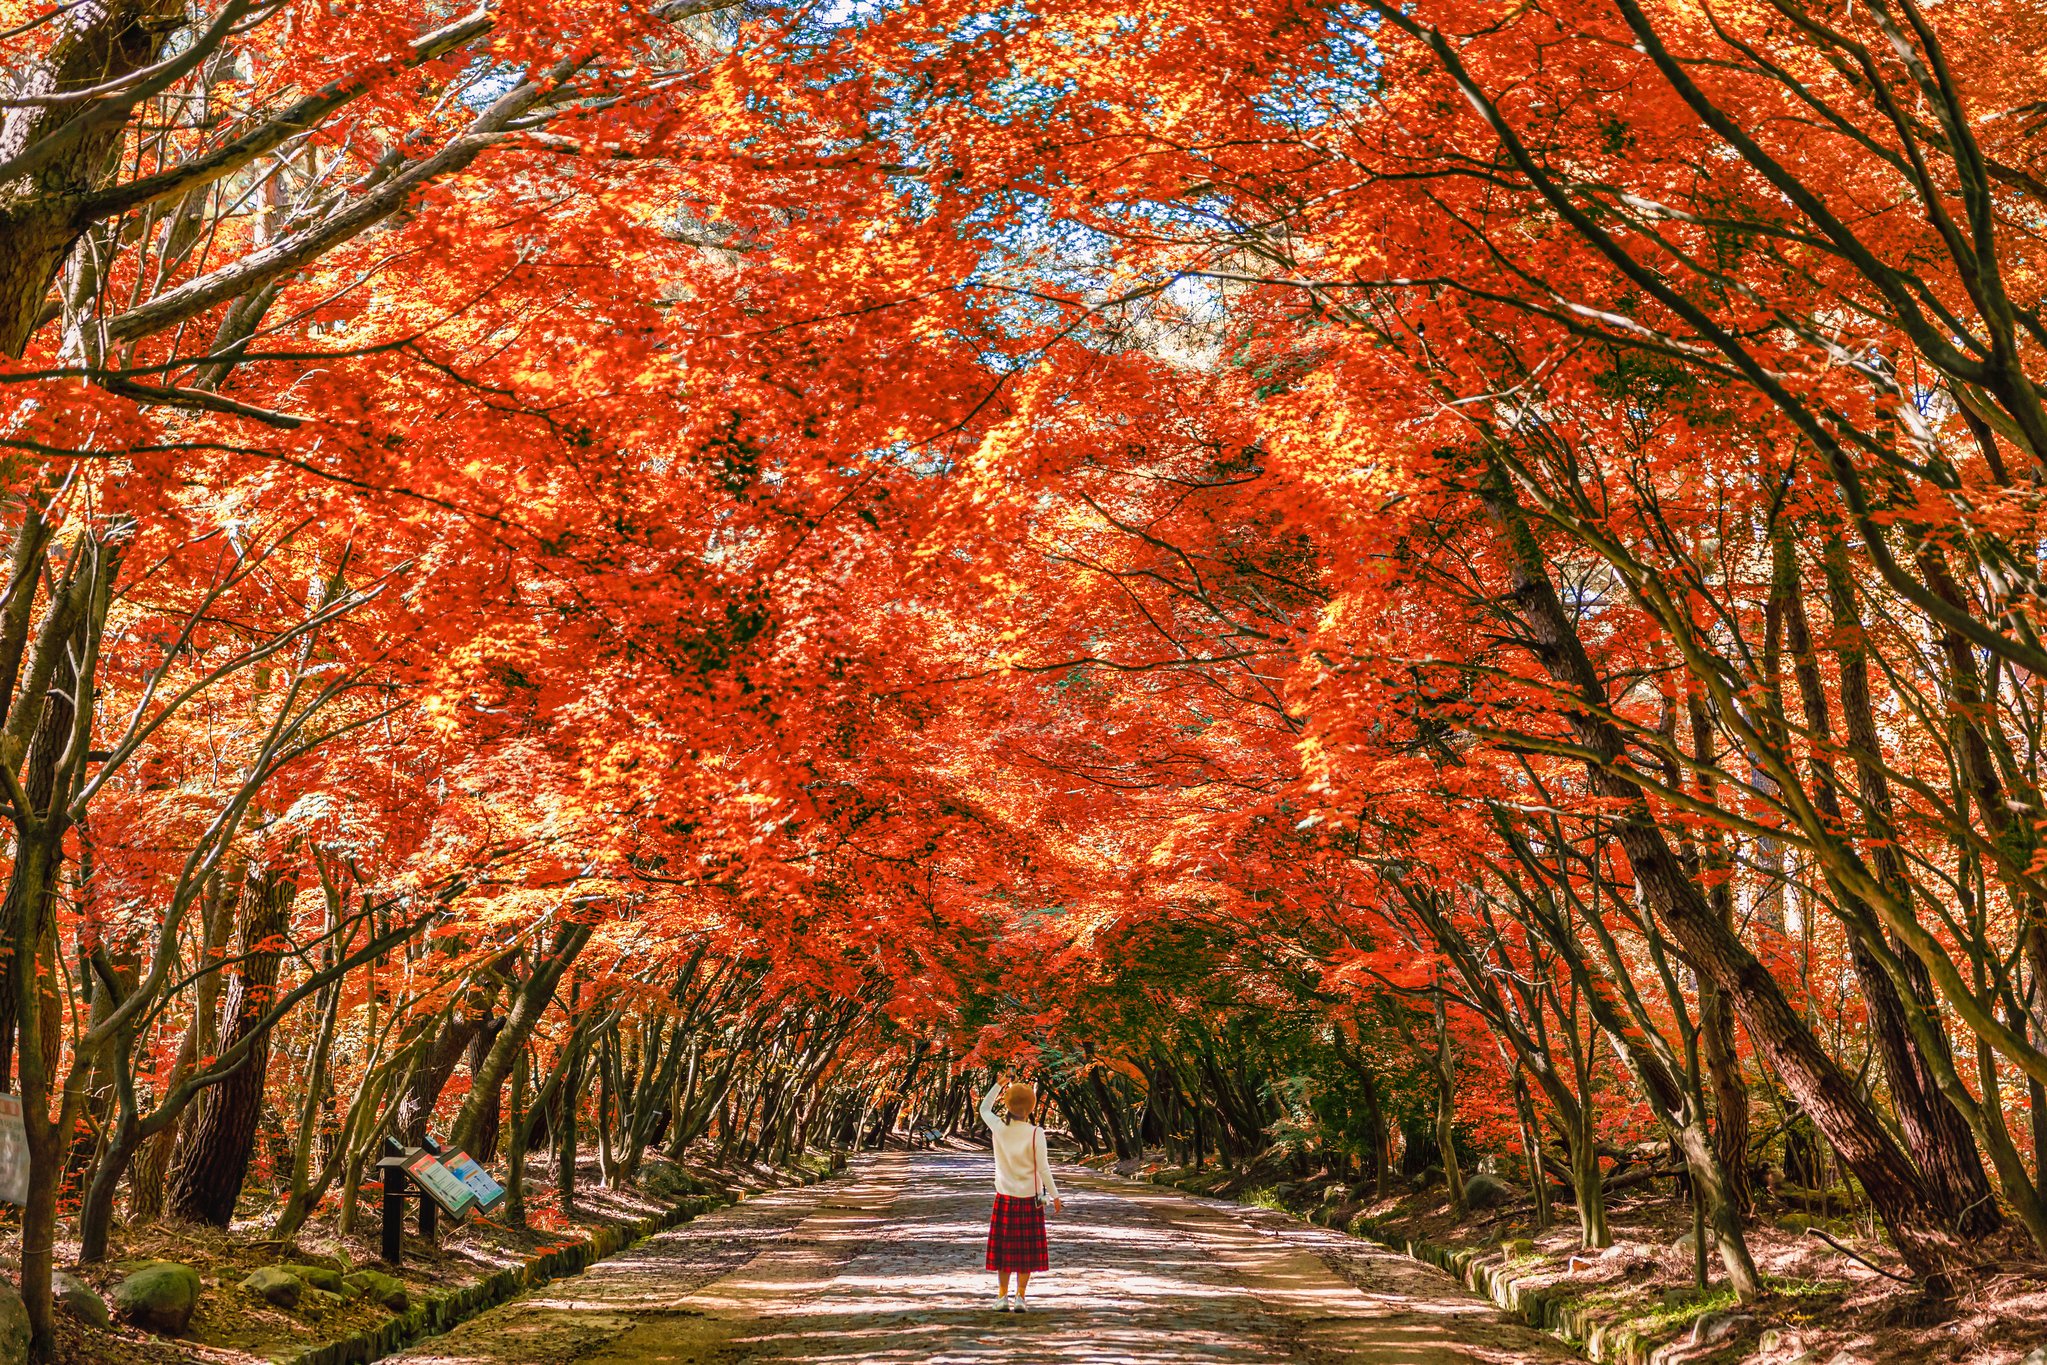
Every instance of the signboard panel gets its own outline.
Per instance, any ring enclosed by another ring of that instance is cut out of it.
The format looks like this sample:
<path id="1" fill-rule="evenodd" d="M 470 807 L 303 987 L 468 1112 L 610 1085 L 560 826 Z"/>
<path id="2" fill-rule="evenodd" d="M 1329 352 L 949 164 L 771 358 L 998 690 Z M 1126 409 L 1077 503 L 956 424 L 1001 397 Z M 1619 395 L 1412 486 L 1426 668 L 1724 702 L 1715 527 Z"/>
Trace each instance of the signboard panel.
<path id="1" fill-rule="evenodd" d="M 433 1153 L 423 1151 L 407 1157 L 404 1168 L 418 1186 L 442 1209 L 453 1217 L 462 1218 L 477 1201 L 474 1192 L 446 1168 Z"/>
<path id="2" fill-rule="evenodd" d="M 497 1181 L 465 1152 L 458 1152 L 442 1157 L 442 1164 L 473 1193 L 478 1209 L 487 1214 L 494 1210 L 506 1198 L 506 1191 Z"/>
<path id="3" fill-rule="evenodd" d="M 0 1200 L 25 1206 L 29 1183 L 29 1155 L 26 1140 L 23 1112 L 19 1098 L 11 1095 L 0 1094 Z"/>

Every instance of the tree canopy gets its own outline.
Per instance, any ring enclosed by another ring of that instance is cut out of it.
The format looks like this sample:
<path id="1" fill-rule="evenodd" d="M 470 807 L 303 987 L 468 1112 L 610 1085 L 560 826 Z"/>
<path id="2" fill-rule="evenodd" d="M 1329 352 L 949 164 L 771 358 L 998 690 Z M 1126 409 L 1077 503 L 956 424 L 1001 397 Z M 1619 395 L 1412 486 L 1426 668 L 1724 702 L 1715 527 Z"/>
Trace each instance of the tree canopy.
<path id="1" fill-rule="evenodd" d="M 296 1224 L 354 1192 L 385 1134 L 566 1140 L 571 1191 L 579 1104 L 627 1180 L 648 1150 L 855 1144 L 958 1101 L 981 1067 L 1036 1073 L 1079 1140 L 1235 1157 L 1290 1143 L 1378 1174 L 1427 1151 L 1461 1204 L 1459 1153 L 1505 1153 L 1570 1194 L 1586 1246 L 1606 1244 L 1601 1161 L 1628 1143 L 1666 1143 L 1740 1297 L 1764 1292 L 1744 1236 L 1762 1166 L 1825 1150 L 1872 1205 L 1908 1275 L 1940 1292 L 1995 1255 L 2047 1253 L 2047 892 L 2043 261 L 2042 22 L 2032 6 L 1829 0 L 1154 4 L 680 0 L 480 4 L 5 0 L 0 145 L 0 434 L 11 557 L 0 605 L 0 789 L 9 821 L 0 1074 L 24 1102 L 34 1185 L 22 1216 L 21 1288 L 44 1350 L 59 1222 L 93 1260 L 117 1211 Z M 264 1107 L 292 1112 L 281 1165 L 251 1172 Z"/>

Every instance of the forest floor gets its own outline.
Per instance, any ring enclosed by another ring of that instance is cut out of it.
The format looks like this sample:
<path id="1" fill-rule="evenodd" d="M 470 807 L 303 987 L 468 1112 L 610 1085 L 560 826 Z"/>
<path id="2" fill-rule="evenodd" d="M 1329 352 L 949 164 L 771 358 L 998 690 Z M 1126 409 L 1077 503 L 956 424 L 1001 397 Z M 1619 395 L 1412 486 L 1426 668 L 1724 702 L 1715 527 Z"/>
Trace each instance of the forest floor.
<path id="1" fill-rule="evenodd" d="M 1613 1245 L 1602 1253 L 1583 1252 L 1572 1205 L 1559 1201 L 1549 1231 L 1533 1230 L 1533 1201 L 1524 1193 L 1494 1208 L 1453 1217 L 1441 1181 L 1380 1200 L 1331 1176 L 1289 1177 L 1255 1166 L 1230 1172 L 1212 1165 L 1206 1173 L 1126 1162 L 1118 1170 L 1168 1186 L 1292 1213 L 1394 1242 L 1410 1240 L 1489 1255 L 1524 1289 L 1546 1289 L 1596 1313 L 1601 1320 L 1674 1345 L 1659 1358 L 1673 1362 L 1738 1361 L 1766 1365 L 2023 1365 L 2047 1359 L 2047 1269 L 2013 1231 L 1982 1249 L 1985 1264 L 1997 1268 L 1943 1307 L 1843 1254 L 1807 1231 L 1815 1225 L 1870 1262 L 1894 1272 L 1903 1268 L 1865 1219 L 1765 1191 L 1749 1234 L 1751 1253 L 1772 1295 L 1749 1310 L 1739 1310 L 1714 1261 L 1707 1290 L 1696 1290 L 1689 1206 L 1664 1194 L 1614 1194 L 1607 1205 Z M 1709 1347 L 1689 1345 L 1703 1319 L 1727 1334 Z"/>
<path id="2" fill-rule="evenodd" d="M 264 1219 L 239 1220 L 227 1231 L 170 1221 L 114 1228 L 107 1261 L 75 1272 L 111 1300 L 113 1287 L 139 1262 L 161 1259 L 187 1264 L 199 1273 L 204 1289 L 185 1334 L 171 1339 L 119 1324 L 99 1331 L 62 1312 L 58 1315 L 61 1365 L 249 1365 L 286 1360 L 305 1348 L 378 1328 L 395 1314 L 365 1298 L 322 1299 L 291 1310 L 274 1307 L 239 1289 L 241 1280 L 258 1267 L 294 1262 L 383 1271 L 403 1281 L 415 1300 L 478 1283 L 489 1275 L 604 1229 L 661 1214 L 683 1196 L 720 1193 L 734 1197 L 794 1185 L 811 1172 L 758 1166 L 715 1170 L 650 1160 L 637 1188 L 606 1188 L 599 1183 L 594 1163 L 580 1163 L 575 1218 L 564 1220 L 555 1204 L 549 1171 L 541 1164 L 529 1173 L 529 1223 L 524 1229 L 475 1217 L 458 1224 L 444 1219 L 433 1245 L 415 1237 L 409 1204 L 403 1265 L 395 1269 L 378 1261 L 382 1219 L 374 1189 L 366 1196 L 353 1235 L 338 1234 L 332 1207 L 307 1222 L 289 1247 L 269 1239 Z M 59 1241 L 58 1265 L 66 1266 L 76 1257 L 76 1244 Z"/>
<path id="3" fill-rule="evenodd" d="M 866 1155 L 830 1184 L 761 1196 L 655 1237 L 581 1275 L 543 1287 L 398 1356 L 407 1365 L 830 1365 L 844 1362 L 1070 1361 L 1088 1365 L 1248 1365 L 1344 1361 L 1383 1365 L 1559 1365 L 1574 1358 L 1561 1344 L 1507 1318 L 1441 1273 L 1362 1242 L 1271 1213 L 1061 1168 L 1066 1210 L 1051 1221 L 1052 1269 L 1033 1284 L 1027 1314 L 998 1314 L 983 1259 L 991 1180 L 986 1152 L 940 1150 Z"/>

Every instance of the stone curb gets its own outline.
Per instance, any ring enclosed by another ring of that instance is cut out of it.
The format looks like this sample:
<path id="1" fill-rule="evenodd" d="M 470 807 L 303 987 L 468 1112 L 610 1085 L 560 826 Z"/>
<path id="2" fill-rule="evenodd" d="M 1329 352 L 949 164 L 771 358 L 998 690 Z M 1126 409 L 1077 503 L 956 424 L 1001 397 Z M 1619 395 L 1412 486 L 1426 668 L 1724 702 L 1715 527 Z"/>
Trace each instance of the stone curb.
<path id="1" fill-rule="evenodd" d="M 1349 1234 L 1444 1270 L 1468 1287 L 1531 1325 L 1561 1340 L 1598 1365 L 1656 1365 L 1667 1342 L 1643 1337 L 1635 1330 L 1574 1303 L 1558 1291 L 1534 1284 L 1530 1279 L 1515 1279 L 1507 1264 L 1494 1253 L 1410 1239 L 1394 1239 L 1367 1231 Z"/>
<path id="2" fill-rule="evenodd" d="M 1500 1253 L 1387 1236 L 1369 1229 L 1340 1228 L 1311 1214 L 1294 1215 L 1316 1225 L 1350 1235 L 1445 1271 L 1469 1288 L 1530 1325 L 1564 1342 L 1596 1365 L 1661 1365 L 1668 1347 L 1684 1342 L 1688 1332 L 1673 1340 L 1651 1339 L 1582 1305 L 1573 1304 L 1562 1292 L 1534 1284 L 1532 1279 L 1516 1279 Z"/>
<path id="3" fill-rule="evenodd" d="M 490 1308 L 555 1279 L 577 1274 L 643 1239 L 737 1201 L 723 1196 L 690 1196 L 662 1212 L 629 1222 L 602 1227 L 586 1239 L 553 1248 L 524 1263 L 500 1270 L 471 1285 L 430 1297 L 376 1327 L 344 1338 L 271 1357 L 279 1365 L 365 1365 L 448 1330 Z M 846 1164 L 844 1154 L 834 1153 L 830 1167 L 820 1172 L 806 1172 L 799 1185 L 807 1186 L 840 1173 Z"/>

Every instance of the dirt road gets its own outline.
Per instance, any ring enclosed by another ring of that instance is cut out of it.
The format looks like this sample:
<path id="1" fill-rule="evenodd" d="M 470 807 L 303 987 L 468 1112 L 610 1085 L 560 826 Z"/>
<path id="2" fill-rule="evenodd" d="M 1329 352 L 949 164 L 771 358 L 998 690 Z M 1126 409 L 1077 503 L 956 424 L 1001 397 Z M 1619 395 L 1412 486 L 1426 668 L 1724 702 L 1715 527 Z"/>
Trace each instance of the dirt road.
<path id="1" fill-rule="evenodd" d="M 1034 1283 L 1027 1315 L 993 1312 L 993 1277 L 981 1268 L 990 1192 L 989 1160 L 982 1155 L 939 1152 L 866 1157 L 835 1182 L 763 1196 L 654 1238 L 574 1278 L 548 1286 L 397 1357 L 411 1365 L 765 1365 L 831 1365 L 1008 1361 L 1200 1365 L 1340 1361 L 1401 1365 L 1571 1361 L 1562 1345 L 1515 1322 L 1433 1269 L 1275 1214 L 1072 1172 L 1062 1175 L 1067 1209 L 1052 1227 L 1052 1270 Z"/>

